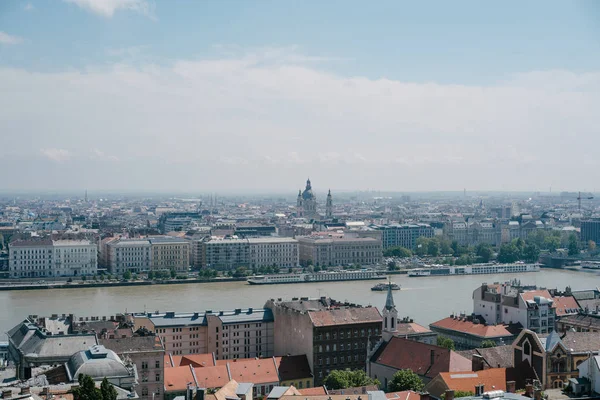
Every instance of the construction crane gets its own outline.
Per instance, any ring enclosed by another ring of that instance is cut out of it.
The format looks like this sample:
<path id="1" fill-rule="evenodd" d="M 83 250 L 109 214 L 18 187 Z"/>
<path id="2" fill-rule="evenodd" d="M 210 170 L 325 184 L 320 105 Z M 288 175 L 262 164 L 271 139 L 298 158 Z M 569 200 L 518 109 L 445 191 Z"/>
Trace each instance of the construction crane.
<path id="1" fill-rule="evenodd" d="M 578 192 L 578 198 L 577 196 L 578 204 L 579 213 L 581 213 L 581 203 L 582 199 L 581 192 Z M 588 197 L 585 197 L 586 200 L 590 200 L 595 198 L 592 196 Z"/>

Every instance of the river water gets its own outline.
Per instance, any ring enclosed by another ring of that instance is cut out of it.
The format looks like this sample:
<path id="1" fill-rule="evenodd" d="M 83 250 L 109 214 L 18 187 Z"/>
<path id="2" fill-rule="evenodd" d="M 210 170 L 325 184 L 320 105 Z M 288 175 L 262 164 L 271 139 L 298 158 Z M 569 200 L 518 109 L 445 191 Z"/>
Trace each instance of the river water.
<path id="1" fill-rule="evenodd" d="M 191 312 L 209 310 L 217 311 L 251 307 L 260 308 L 270 298 L 314 297 L 328 296 L 341 301 L 346 300 L 353 303 L 377 306 L 380 310 L 385 303 L 386 293 L 370 291 L 371 287 L 379 281 L 348 281 L 342 282 L 255 286 L 242 282 L 229 282 L 129 287 L 118 287 L 67 289 L 54 289 L 31 291 L 0 291 L 0 332 L 4 333 L 30 314 L 45 316 L 53 314 L 72 313 L 79 316 L 108 316 L 124 312 L 161 311 Z M 393 275 L 391 279 L 402 286 L 402 290 L 394 292 L 395 301 L 400 317 L 408 316 L 424 326 L 457 312 L 472 313 L 472 293 L 481 283 L 503 282 L 516 278 L 523 284 L 535 284 L 542 287 L 564 289 L 568 284 L 573 290 L 600 287 L 600 272 L 582 272 L 544 269 L 536 273 L 409 278 L 405 275 Z"/>

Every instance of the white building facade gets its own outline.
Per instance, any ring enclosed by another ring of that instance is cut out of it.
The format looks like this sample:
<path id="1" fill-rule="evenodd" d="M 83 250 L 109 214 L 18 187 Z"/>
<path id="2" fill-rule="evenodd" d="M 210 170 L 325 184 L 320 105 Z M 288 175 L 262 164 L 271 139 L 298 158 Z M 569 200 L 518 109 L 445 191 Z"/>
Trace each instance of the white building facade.
<path id="1" fill-rule="evenodd" d="M 88 240 L 57 240 L 45 239 L 21 240 L 11 243 L 9 254 L 9 264 L 10 278 L 45 278 L 52 277 L 93 275 L 97 274 L 97 265 L 98 255 L 97 246 Z"/>
<path id="2" fill-rule="evenodd" d="M 267 238 L 253 238 L 247 239 L 249 247 L 250 263 L 251 267 L 273 266 L 282 267 L 295 267 L 299 265 L 299 248 L 298 241 L 292 238 L 282 237 L 271 237 Z"/>

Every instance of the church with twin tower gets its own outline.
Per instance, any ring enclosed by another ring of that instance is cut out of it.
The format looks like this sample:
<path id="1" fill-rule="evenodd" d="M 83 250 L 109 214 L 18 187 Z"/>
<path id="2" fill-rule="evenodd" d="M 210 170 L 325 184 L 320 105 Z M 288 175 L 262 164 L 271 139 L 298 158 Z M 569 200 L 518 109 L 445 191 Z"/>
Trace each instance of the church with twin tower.
<path id="1" fill-rule="evenodd" d="M 309 219 L 317 219 L 320 217 L 317 212 L 317 204 L 316 197 L 313 192 L 310 179 L 307 179 L 304 192 L 300 189 L 298 193 L 296 212 L 297 216 Z M 332 200 L 331 191 L 329 190 L 327 197 L 325 219 L 332 219 Z"/>

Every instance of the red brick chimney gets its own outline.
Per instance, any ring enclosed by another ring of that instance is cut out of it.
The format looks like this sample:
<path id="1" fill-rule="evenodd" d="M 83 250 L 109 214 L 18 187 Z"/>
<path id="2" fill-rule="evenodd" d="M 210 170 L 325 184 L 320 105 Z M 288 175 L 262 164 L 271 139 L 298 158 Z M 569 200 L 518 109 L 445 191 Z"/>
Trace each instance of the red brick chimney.
<path id="1" fill-rule="evenodd" d="M 533 385 L 531 384 L 526 384 L 525 389 L 525 396 L 528 397 L 532 398 L 533 396 Z"/>
<path id="2" fill-rule="evenodd" d="M 454 394 L 455 394 L 454 390 L 446 390 L 445 393 L 445 399 L 443 400 L 454 400 Z"/>

